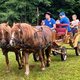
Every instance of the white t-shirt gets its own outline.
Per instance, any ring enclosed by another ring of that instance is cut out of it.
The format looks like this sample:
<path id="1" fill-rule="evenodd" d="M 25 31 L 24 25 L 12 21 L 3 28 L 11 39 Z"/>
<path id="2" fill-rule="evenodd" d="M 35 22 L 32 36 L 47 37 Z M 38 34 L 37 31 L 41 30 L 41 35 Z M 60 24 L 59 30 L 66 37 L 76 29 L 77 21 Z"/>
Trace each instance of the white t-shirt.
<path id="1" fill-rule="evenodd" d="M 76 24 L 74 23 L 79 22 L 78 18 L 76 21 L 72 21 L 72 24 Z M 78 26 L 75 27 L 78 28 Z"/>

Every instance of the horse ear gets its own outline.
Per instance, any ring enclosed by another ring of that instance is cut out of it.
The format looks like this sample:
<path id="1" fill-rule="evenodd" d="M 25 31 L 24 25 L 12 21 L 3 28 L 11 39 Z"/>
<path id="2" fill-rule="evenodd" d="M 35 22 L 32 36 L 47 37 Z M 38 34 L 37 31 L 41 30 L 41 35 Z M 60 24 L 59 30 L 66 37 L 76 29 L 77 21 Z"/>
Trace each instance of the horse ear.
<path id="1" fill-rule="evenodd" d="M 15 25 L 15 22 L 12 24 Z"/>
<path id="2" fill-rule="evenodd" d="M 6 24 L 7 27 L 9 24 L 9 20 Z"/>
<path id="3" fill-rule="evenodd" d="M 21 22 L 18 24 L 21 25 Z"/>
<path id="4" fill-rule="evenodd" d="M 21 27 L 21 21 L 19 24 L 19 27 Z"/>

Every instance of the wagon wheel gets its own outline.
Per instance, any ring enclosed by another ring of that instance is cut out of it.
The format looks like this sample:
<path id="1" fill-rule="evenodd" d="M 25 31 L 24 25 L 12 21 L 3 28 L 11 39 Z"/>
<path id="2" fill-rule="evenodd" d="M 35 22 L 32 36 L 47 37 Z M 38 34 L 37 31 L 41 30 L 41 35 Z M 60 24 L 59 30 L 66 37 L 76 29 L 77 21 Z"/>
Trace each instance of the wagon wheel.
<path id="1" fill-rule="evenodd" d="M 65 54 L 61 54 L 61 60 L 64 61 L 67 59 L 67 51 L 65 47 L 62 47 L 61 52 Z"/>
<path id="2" fill-rule="evenodd" d="M 39 55 L 34 53 L 33 54 L 34 61 L 39 61 Z"/>
<path id="3" fill-rule="evenodd" d="M 78 42 L 77 47 L 73 48 L 75 49 L 76 56 L 80 56 L 80 42 Z"/>

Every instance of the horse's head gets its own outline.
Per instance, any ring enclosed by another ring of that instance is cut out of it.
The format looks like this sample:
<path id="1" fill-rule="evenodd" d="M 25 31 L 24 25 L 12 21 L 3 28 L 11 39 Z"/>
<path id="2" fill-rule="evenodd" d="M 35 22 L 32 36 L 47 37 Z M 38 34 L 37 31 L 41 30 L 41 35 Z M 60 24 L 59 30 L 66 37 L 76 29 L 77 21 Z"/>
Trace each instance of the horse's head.
<path id="1" fill-rule="evenodd" d="M 11 29 L 11 34 L 10 45 L 14 47 L 16 46 L 20 39 L 21 38 L 22 30 L 20 25 L 22 24 L 20 23 L 13 23 L 13 25 Z"/>
<path id="2" fill-rule="evenodd" d="M 11 29 L 8 25 L 8 21 L 7 23 L 1 23 L 0 26 L 0 46 L 1 48 L 5 48 L 9 42 L 10 36 L 10 30 L 11 32 L 10 28 Z"/>

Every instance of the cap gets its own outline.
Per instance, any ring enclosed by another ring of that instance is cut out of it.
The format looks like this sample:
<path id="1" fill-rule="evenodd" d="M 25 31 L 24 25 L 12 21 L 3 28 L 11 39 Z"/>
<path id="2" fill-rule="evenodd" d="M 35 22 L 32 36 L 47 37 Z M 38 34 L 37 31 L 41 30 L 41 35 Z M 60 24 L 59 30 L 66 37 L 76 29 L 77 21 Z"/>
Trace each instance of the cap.
<path id="1" fill-rule="evenodd" d="M 67 15 L 63 12 L 62 12 L 58 15 Z"/>

